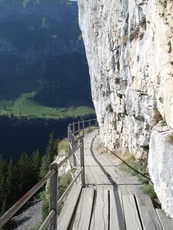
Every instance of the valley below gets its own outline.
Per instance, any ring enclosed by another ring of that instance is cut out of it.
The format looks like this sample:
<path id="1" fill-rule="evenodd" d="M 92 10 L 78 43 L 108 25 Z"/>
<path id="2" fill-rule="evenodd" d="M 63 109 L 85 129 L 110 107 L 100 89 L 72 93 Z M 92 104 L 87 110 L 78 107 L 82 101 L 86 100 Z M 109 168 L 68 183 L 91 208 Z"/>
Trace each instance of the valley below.
<path id="1" fill-rule="evenodd" d="M 0 4 L 0 105 L 0 131 L 0 152 L 5 160 L 9 161 L 10 158 L 16 162 L 19 158 L 21 153 L 25 151 L 32 152 L 39 148 L 41 152 L 44 152 L 50 133 L 53 132 L 56 138 L 62 138 L 66 136 L 66 128 L 69 122 L 95 116 L 95 112 L 93 106 L 91 98 L 90 83 L 88 67 L 82 38 L 78 23 L 78 11 L 76 2 L 63 1 L 32 0 L 28 1 L 16 0 L 14 1 L 1 1 Z"/>

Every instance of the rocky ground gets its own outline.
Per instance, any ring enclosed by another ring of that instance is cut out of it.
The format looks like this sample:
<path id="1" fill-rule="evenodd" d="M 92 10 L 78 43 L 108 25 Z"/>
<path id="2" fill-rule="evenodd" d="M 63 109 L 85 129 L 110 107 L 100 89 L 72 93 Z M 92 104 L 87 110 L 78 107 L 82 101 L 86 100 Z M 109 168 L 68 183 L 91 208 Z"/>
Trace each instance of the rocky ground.
<path id="1" fill-rule="evenodd" d="M 41 222 L 42 218 L 42 213 L 41 215 L 42 209 L 42 201 L 40 200 L 34 200 L 29 202 L 25 205 L 23 210 L 22 211 L 19 215 L 13 217 L 12 220 L 11 224 L 10 229 L 17 230 L 29 230 L 35 227 Z"/>

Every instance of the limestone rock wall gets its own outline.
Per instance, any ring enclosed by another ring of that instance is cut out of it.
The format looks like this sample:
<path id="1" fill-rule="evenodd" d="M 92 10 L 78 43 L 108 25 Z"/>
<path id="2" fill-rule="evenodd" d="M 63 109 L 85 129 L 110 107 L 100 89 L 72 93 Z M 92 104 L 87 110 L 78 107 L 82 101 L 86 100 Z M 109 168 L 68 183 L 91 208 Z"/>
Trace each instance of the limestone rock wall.
<path id="1" fill-rule="evenodd" d="M 85 45 L 86 53 L 90 71 L 92 95 L 100 128 L 101 139 L 105 146 L 111 149 L 120 149 L 134 154 L 136 158 L 142 163 L 147 162 L 151 132 L 153 127 L 157 122 L 155 114 L 158 110 L 161 115 L 163 120 L 162 125 L 167 124 L 169 129 L 173 128 L 173 4 L 172 0 L 78 0 L 79 12 L 79 22 Z M 156 174 L 153 178 L 154 183 Z"/>
<path id="2" fill-rule="evenodd" d="M 158 126 L 154 127 L 151 135 L 150 142 L 150 152 L 148 161 L 149 171 L 151 178 L 154 182 L 155 186 L 155 190 L 159 199 L 162 204 L 162 208 L 169 214 L 172 219 L 173 217 L 173 144 L 170 144 L 169 141 L 170 136 L 172 136 L 173 132 L 166 127 L 161 127 L 160 125 L 156 125 Z"/>

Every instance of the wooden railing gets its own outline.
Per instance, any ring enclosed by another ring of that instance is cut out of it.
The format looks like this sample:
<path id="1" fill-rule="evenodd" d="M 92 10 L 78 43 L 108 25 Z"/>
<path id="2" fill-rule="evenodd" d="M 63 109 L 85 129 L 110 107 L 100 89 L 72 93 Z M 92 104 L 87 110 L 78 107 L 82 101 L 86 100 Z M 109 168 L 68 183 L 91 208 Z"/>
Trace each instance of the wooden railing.
<path id="1" fill-rule="evenodd" d="M 56 209 L 57 191 L 56 193 L 58 184 L 57 182 L 58 174 L 58 164 L 55 162 L 53 162 L 50 167 L 50 172 L 43 178 L 30 190 L 16 203 L 7 211 L 5 213 L 0 219 L 0 228 L 19 210 L 40 188 L 50 179 L 50 190 L 53 191 L 54 192 L 50 192 L 50 210 L 49 217 L 51 220 L 51 226 L 54 227 L 56 226 L 56 220 L 55 220 L 57 209 Z M 53 229 L 57 229 L 55 228 L 50 228 Z"/>
<path id="2" fill-rule="evenodd" d="M 85 135 L 84 134 L 85 128 L 88 128 L 89 131 L 91 128 L 91 127 L 98 126 L 97 119 L 95 118 L 96 119 L 91 119 L 84 121 L 72 122 L 74 123 L 69 124 L 68 129 L 68 133 L 70 129 L 76 137 L 76 135 L 77 135 L 81 137 Z"/>
<path id="3" fill-rule="evenodd" d="M 16 203 L 7 211 L 5 213 L 0 219 L 0 228 L 22 207 L 50 178 L 50 210 L 49 214 L 39 230 L 43 230 L 49 224 L 51 230 L 57 229 L 57 209 L 70 189 L 80 176 L 81 174 L 81 182 L 84 187 L 85 183 L 85 179 L 84 158 L 84 146 L 83 139 L 85 132 L 86 126 L 90 130 L 92 126 L 97 126 L 97 122 L 96 118 L 91 120 L 74 122 L 68 126 L 68 140 L 69 152 L 67 156 L 58 164 L 55 160 L 50 166 L 50 170 L 44 178 L 43 178 L 31 189 Z M 58 172 L 59 168 L 65 164 L 73 155 L 73 163 L 72 161 L 73 166 L 78 167 L 77 173 L 68 187 L 59 200 L 57 200 L 58 188 Z M 79 149 L 80 151 L 79 158 L 76 153 Z"/>

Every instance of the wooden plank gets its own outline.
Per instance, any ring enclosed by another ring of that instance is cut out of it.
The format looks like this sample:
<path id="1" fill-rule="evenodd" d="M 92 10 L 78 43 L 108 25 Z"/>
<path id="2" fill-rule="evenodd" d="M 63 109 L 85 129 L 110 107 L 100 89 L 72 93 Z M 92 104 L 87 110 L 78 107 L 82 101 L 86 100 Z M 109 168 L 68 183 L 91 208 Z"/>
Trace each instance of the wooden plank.
<path id="1" fill-rule="evenodd" d="M 75 185 L 69 195 L 61 211 L 59 216 L 58 217 L 58 230 L 64 230 L 68 229 L 69 225 L 70 225 L 73 214 L 75 210 L 76 204 L 77 206 L 78 199 L 80 195 L 82 187 L 81 185 Z"/>
<path id="2" fill-rule="evenodd" d="M 77 229 L 88 230 L 89 228 L 92 211 L 93 204 L 94 198 L 94 189 L 92 188 L 83 188 L 82 191 L 79 202 L 77 209 L 77 211 L 75 215 L 72 227 L 69 229 Z"/>
<path id="3" fill-rule="evenodd" d="M 107 230 L 108 228 L 108 191 L 106 190 L 99 190 L 97 191 L 96 192 L 96 199 L 95 201 L 93 213 L 91 221 L 90 230 L 103 230 L 101 229 Z"/>
<path id="4" fill-rule="evenodd" d="M 111 190 L 110 193 L 110 230 L 125 230 L 125 224 L 123 210 L 122 203 L 121 192 L 117 190 Z"/>
<path id="5" fill-rule="evenodd" d="M 162 209 L 156 209 L 156 212 L 158 216 L 164 230 L 172 230 L 173 228 L 173 220 L 167 217 L 165 213 Z"/>
<path id="6" fill-rule="evenodd" d="M 129 230 L 142 230 L 141 224 L 139 218 L 136 205 L 135 200 L 133 195 L 129 194 L 130 195 L 122 195 L 123 201 L 124 213 L 125 217 L 126 229 Z"/>
<path id="7" fill-rule="evenodd" d="M 158 230 L 162 230 L 162 228 L 160 224 L 159 220 L 157 216 L 154 208 L 150 198 L 148 196 L 144 195 L 136 195 L 136 198 L 139 211 L 144 230 L 149 230 L 147 229 L 153 230 L 157 229 Z"/>
<path id="8" fill-rule="evenodd" d="M 108 185 L 110 184 L 111 186 L 112 179 L 110 182 L 109 176 L 110 175 L 108 175 L 106 170 L 103 171 L 100 167 L 101 166 L 96 166 L 92 167 L 85 167 L 86 175 L 87 180 L 89 184 L 97 184 Z"/>
<path id="9" fill-rule="evenodd" d="M 114 190 L 115 189 L 113 185 L 106 185 L 108 184 L 104 185 L 99 185 L 101 184 L 97 185 L 96 186 L 96 190 Z"/>

